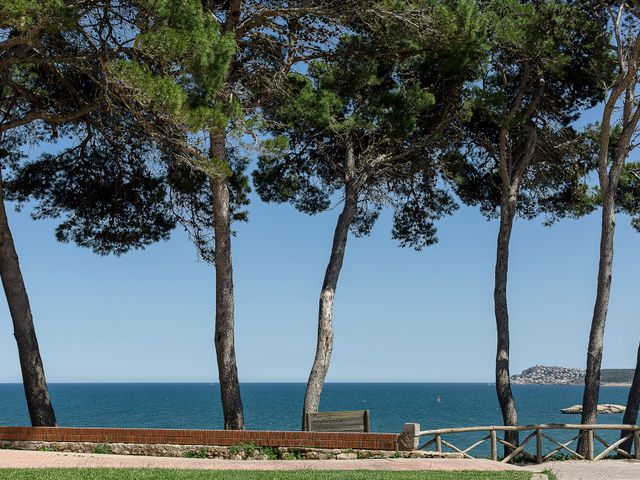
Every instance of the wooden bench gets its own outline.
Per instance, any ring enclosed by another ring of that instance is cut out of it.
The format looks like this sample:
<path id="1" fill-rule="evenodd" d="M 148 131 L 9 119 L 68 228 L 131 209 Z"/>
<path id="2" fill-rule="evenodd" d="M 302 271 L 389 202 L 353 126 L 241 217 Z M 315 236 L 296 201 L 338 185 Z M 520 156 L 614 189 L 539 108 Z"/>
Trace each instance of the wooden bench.
<path id="1" fill-rule="evenodd" d="M 354 411 L 320 412 L 312 413 L 307 413 L 305 419 L 305 430 L 309 431 L 324 432 L 370 432 L 370 419 L 368 410 L 356 410 Z"/>

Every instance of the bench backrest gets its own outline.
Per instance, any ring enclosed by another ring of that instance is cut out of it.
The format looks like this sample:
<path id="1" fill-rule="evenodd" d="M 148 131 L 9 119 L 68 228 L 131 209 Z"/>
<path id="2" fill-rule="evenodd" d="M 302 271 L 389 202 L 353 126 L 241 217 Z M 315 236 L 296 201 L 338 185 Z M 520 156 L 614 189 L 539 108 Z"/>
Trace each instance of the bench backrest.
<path id="1" fill-rule="evenodd" d="M 320 432 L 370 432 L 369 410 L 357 410 L 355 411 L 319 412 L 306 414 L 306 430 Z"/>

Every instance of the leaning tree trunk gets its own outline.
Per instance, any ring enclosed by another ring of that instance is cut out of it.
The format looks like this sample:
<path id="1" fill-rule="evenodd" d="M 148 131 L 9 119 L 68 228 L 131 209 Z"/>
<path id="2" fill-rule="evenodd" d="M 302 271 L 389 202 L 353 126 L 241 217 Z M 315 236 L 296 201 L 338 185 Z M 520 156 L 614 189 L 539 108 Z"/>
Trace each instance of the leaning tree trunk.
<path id="1" fill-rule="evenodd" d="M 13 323 L 15 339 L 17 343 L 25 393 L 32 426 L 56 426 L 56 420 L 54 411 L 50 401 L 43 363 L 41 358 L 30 306 L 28 297 L 21 272 L 18 258 L 5 209 L 2 179 L 0 174 L 0 275 Z"/>
<path id="2" fill-rule="evenodd" d="M 509 245 L 516 209 L 517 198 L 515 192 L 505 192 L 501 201 L 499 234 L 497 241 L 497 252 L 495 270 L 494 305 L 497 331 L 496 376 L 496 390 L 505 426 L 514 426 L 518 424 L 518 418 L 515 403 L 511 389 L 509 366 L 509 319 L 507 297 L 507 289 L 509 258 Z M 506 431 L 505 440 L 515 446 L 519 444 L 519 436 L 517 431 Z M 505 445 L 505 456 L 513 450 Z"/>
<path id="3" fill-rule="evenodd" d="M 626 408 L 622 423 L 626 425 L 632 425 L 636 424 L 639 410 L 640 408 L 640 346 L 638 347 L 637 359 L 634 376 L 629 392 Z M 622 444 L 620 448 L 631 454 L 632 444 L 632 439 L 629 439 Z M 621 431 L 621 439 L 630 433 L 627 431 Z M 639 449 L 640 445 L 636 445 L 635 448 Z"/>
<path id="4" fill-rule="evenodd" d="M 215 345 L 225 429 L 236 430 L 244 429 L 244 421 L 234 342 L 234 297 L 233 274 L 231 250 L 231 222 L 229 185 L 228 177 L 211 178 L 210 183 L 212 195 L 215 244 L 216 303 L 215 338 Z M 212 160 L 226 161 L 225 134 L 211 135 L 210 156 Z"/>
<path id="5" fill-rule="evenodd" d="M 596 423 L 599 396 L 604 334 L 611 288 L 615 224 L 615 204 L 614 197 L 615 187 L 611 185 L 604 192 L 602 215 L 600 253 L 596 298 L 589 339 L 587 358 L 587 367 L 585 377 L 585 384 L 583 396 L 583 408 L 581 420 L 581 424 L 592 424 Z M 585 435 L 581 435 L 578 445 L 578 453 L 584 456 L 588 454 L 588 443 Z"/>
<path id="6" fill-rule="evenodd" d="M 302 429 L 306 431 L 306 414 L 318 411 L 323 386 L 329 368 L 333 345 L 333 308 L 335 292 L 343 263 L 349 230 L 357 211 L 357 190 L 353 184 L 353 171 L 355 167 L 352 149 L 349 145 L 345 159 L 345 200 L 335 228 L 331 253 L 325 274 L 319 302 L 317 341 L 315 357 L 306 387 L 303 410 Z"/>

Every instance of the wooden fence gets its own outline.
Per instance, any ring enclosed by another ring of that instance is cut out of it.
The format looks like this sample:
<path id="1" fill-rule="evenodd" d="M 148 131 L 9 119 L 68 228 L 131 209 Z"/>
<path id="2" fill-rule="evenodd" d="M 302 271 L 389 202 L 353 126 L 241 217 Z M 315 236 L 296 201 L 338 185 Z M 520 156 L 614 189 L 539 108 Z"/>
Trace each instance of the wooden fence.
<path id="1" fill-rule="evenodd" d="M 540 425 L 512 426 L 486 426 L 459 428 L 451 428 L 420 431 L 416 433 L 416 440 L 427 440 L 424 444 L 418 445 L 418 449 L 426 449 L 431 446 L 435 446 L 435 452 L 442 454 L 446 448 L 467 458 L 479 458 L 471 455 L 471 452 L 487 442 L 490 442 L 490 455 L 492 460 L 497 461 L 499 444 L 503 445 L 511 449 L 510 453 L 499 461 L 507 464 L 517 458 L 523 458 L 534 463 L 542 463 L 562 453 L 573 459 L 597 461 L 615 453 L 624 458 L 640 460 L 640 425 L 611 425 L 547 424 Z M 487 433 L 466 448 L 460 448 L 451 442 L 450 435 L 474 432 Z M 517 447 L 500 437 L 499 432 L 515 431 L 528 433 Z M 572 443 L 578 441 L 581 436 L 586 436 L 588 453 L 585 457 L 570 447 Z M 569 441 L 559 441 L 551 436 L 550 431 L 578 431 Z M 626 432 L 623 437 L 611 443 L 602 438 L 599 433 L 605 431 Z M 629 439 L 633 439 L 634 449 L 633 455 L 621 449 L 620 446 Z M 543 445 L 546 441 L 554 447 L 550 452 L 543 452 Z M 526 448 L 535 442 L 535 453 L 530 453 Z M 604 447 L 600 452 L 596 452 L 596 441 Z"/>

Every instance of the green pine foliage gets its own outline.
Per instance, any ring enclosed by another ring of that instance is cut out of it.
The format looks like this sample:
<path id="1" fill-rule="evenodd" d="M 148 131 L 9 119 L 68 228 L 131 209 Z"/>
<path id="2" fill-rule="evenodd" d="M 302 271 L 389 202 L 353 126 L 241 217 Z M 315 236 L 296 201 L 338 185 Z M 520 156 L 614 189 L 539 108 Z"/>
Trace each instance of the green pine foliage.
<path id="1" fill-rule="evenodd" d="M 235 41 L 231 35 L 222 35 L 217 22 L 210 13 L 203 10 L 202 2 L 198 0 L 143 0 L 138 2 L 141 10 L 140 16 L 143 20 L 138 26 L 140 30 L 134 41 L 136 53 L 135 58 L 115 60 L 110 67 L 110 72 L 116 80 L 130 88 L 129 92 L 139 103 L 147 108 L 171 115 L 176 122 L 192 131 L 223 128 L 229 121 L 220 105 L 216 103 L 216 96 L 226 76 L 228 67 L 235 50 Z"/>
<path id="2" fill-rule="evenodd" d="M 565 215 L 577 218 L 589 214 L 602 205 L 602 193 L 599 186 L 589 176 L 585 176 L 581 182 L 576 184 L 570 196 L 558 196 L 546 199 L 548 203 L 556 200 L 557 204 L 552 206 L 551 210 L 560 212 Z M 640 162 L 626 162 L 622 171 L 616 193 L 616 211 L 627 215 L 631 217 L 631 225 L 640 232 Z M 590 172 L 596 171 L 599 157 L 601 127 L 599 123 L 587 125 L 583 130 L 581 139 L 584 150 L 584 158 L 586 162 L 585 171 Z M 609 139 L 608 160 L 609 166 L 613 161 L 617 150 L 619 137 L 622 131 L 622 126 L 617 123 L 612 126 Z"/>
<path id="3" fill-rule="evenodd" d="M 37 159 L 16 159 L 16 146 L 7 139 L 19 137 L 17 132 L 5 137 L 3 163 L 12 167 L 6 174 L 7 197 L 22 202 L 37 200 L 31 215 L 35 218 L 62 218 L 55 235 L 61 241 L 71 241 L 101 254 L 119 254 L 168 238 L 188 207 L 183 202 L 194 202 L 188 208 L 199 210 L 198 219 L 210 227 L 211 216 L 207 207 L 209 191 L 205 171 L 227 172 L 230 167 L 204 161 L 188 134 L 204 128 L 219 128 L 228 122 L 228 113 L 223 113 L 215 98 L 226 74 L 229 61 L 235 50 L 234 39 L 220 33 L 216 20 L 197 0 L 165 1 L 130 0 L 115 3 L 90 0 L 85 2 L 3 2 L 1 8 L 13 16 L 3 17 L 4 36 L 18 45 L 1 44 L 15 60 L 7 66 L 0 61 L 3 96 L 1 102 L 10 114 L 4 118 L 15 123 L 32 114 L 35 119 L 17 128 L 29 134 L 30 141 L 55 141 L 60 136 L 68 137 L 65 147 L 57 153 L 54 147 Z M 242 204 L 246 191 L 239 185 L 237 202 Z M 76 110 L 91 106 L 87 113 L 76 116 Z M 187 176 L 178 165 L 182 163 L 189 165 Z M 179 181 L 173 181 L 177 171 L 184 173 Z"/>
<path id="4" fill-rule="evenodd" d="M 604 98 L 604 86 L 611 77 L 612 67 L 605 17 L 594 13 L 587 3 L 552 0 L 537 2 L 522 2 L 518 0 L 494 0 L 484 4 L 483 9 L 489 20 L 489 36 L 490 46 L 481 78 L 473 85 L 469 105 L 470 116 L 460 126 L 460 144 L 452 143 L 446 156 L 450 179 L 464 204 L 479 206 L 482 213 L 490 217 L 497 217 L 502 191 L 499 162 L 499 133 L 504 128 L 507 132 L 506 156 L 509 174 L 514 176 L 519 155 L 523 151 L 533 128 L 536 138 L 534 155 L 518 187 L 518 214 L 528 219 L 545 212 L 549 222 L 561 217 L 581 215 L 590 211 L 588 192 L 583 180 L 593 167 L 588 133 L 580 133 L 572 126 L 582 109 L 591 108 Z M 520 94 L 520 105 L 514 110 L 510 110 Z"/>
<path id="5" fill-rule="evenodd" d="M 24 31 L 29 29 L 36 25 L 45 29 L 62 29 L 67 28 L 71 20 L 77 18 L 78 10 L 72 6 L 68 6 L 64 0 L 0 0 L 0 28 L 5 29 L 9 29 L 13 28 Z"/>
<path id="6" fill-rule="evenodd" d="M 74 243 L 79 246 L 89 248 L 100 255 L 113 254 L 120 255 L 132 249 L 141 249 L 153 243 L 168 239 L 177 222 L 169 197 L 163 170 L 154 161 L 159 152 L 152 142 L 140 140 L 145 133 L 132 124 L 118 122 L 108 123 L 105 118 L 100 130 L 87 135 L 84 131 L 64 131 L 83 138 L 81 142 L 56 154 L 45 153 L 36 160 L 17 165 L 7 180 L 6 187 L 8 198 L 22 203 L 34 199 L 31 215 L 33 219 L 60 218 L 55 234 L 58 241 Z"/>
<path id="7" fill-rule="evenodd" d="M 335 55 L 329 60 L 310 63 L 304 73 L 291 73 L 283 84 L 280 95 L 264 107 L 274 140 L 266 143 L 253 178 L 257 191 L 265 201 L 290 202 L 300 211 L 312 214 L 328 209 L 334 194 L 345 191 L 346 179 L 343 164 L 347 139 L 353 143 L 356 160 L 359 212 L 352 225 L 353 233 L 365 235 L 369 232 L 383 207 L 390 204 L 395 210 L 394 235 L 403 244 L 420 248 L 436 241 L 434 221 L 456 209 L 453 200 L 439 185 L 434 153 L 451 119 L 463 114 L 465 85 L 470 81 L 485 50 L 485 20 L 472 2 L 383 2 L 385 7 L 397 10 L 399 21 L 355 23 L 350 33 L 342 36 Z"/>
<path id="8" fill-rule="evenodd" d="M 630 216 L 634 228 L 640 232 L 640 162 L 629 162 L 625 166 L 619 182 L 616 202 L 618 210 Z"/>

